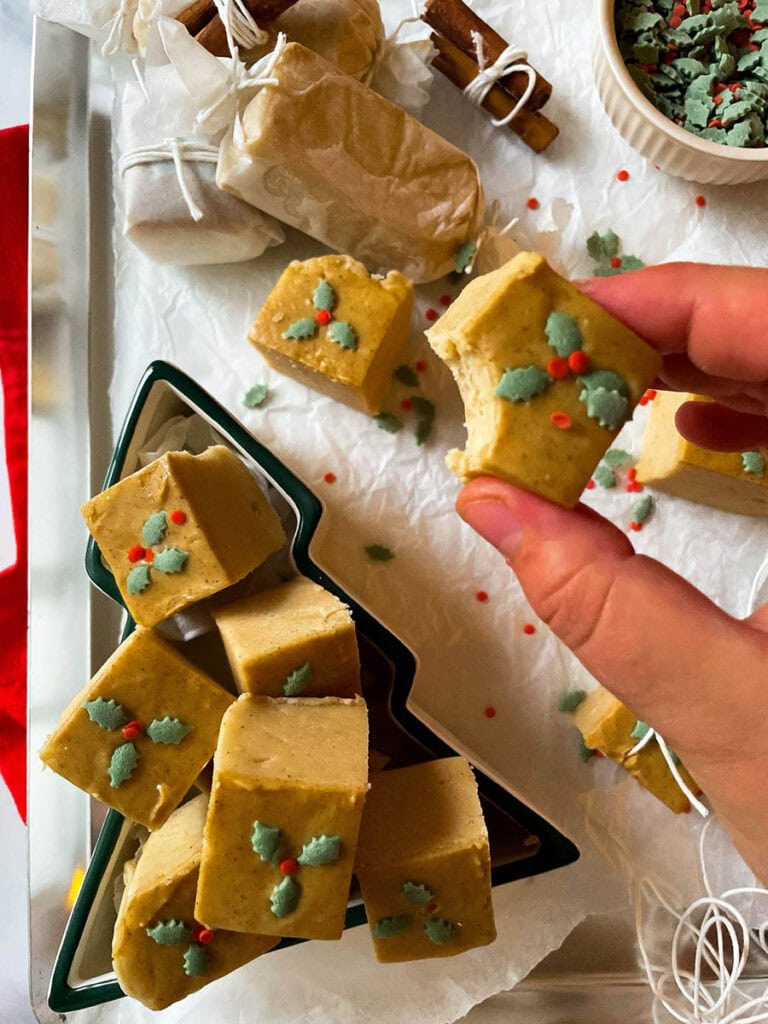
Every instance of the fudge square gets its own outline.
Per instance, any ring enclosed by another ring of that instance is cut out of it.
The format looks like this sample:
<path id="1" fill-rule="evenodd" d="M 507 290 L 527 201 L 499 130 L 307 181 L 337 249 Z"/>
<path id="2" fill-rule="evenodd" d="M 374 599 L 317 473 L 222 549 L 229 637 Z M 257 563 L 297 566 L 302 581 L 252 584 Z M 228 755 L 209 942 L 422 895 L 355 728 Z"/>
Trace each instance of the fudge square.
<path id="1" fill-rule="evenodd" d="M 496 936 L 491 896 L 491 869 L 488 837 L 473 773 L 467 761 L 457 756 L 375 774 L 365 807 L 355 867 L 378 961 L 391 962 L 451 956 L 492 942 Z"/>
<path id="2" fill-rule="evenodd" d="M 573 722 L 582 734 L 585 746 L 590 750 L 598 750 L 625 769 L 641 784 L 676 813 L 686 812 L 691 808 L 688 799 L 675 780 L 658 744 L 653 740 L 635 754 L 629 755 L 648 727 L 629 709 L 603 687 L 599 686 L 588 694 L 573 713 Z M 698 793 L 698 787 L 681 763 L 677 767 L 684 782 L 693 793 Z"/>
<path id="3" fill-rule="evenodd" d="M 392 271 L 385 276 L 373 275 L 360 263 L 348 256 L 333 255 L 292 262 L 285 270 L 258 315 L 249 333 L 249 339 L 272 367 L 333 398 L 371 414 L 379 412 L 403 346 L 408 337 L 413 306 L 413 283 L 399 272 Z"/>
<path id="4" fill-rule="evenodd" d="M 42 762 L 79 788 L 152 830 L 159 828 L 184 797 L 215 750 L 221 718 L 235 698 L 150 630 L 139 627 L 123 642 L 82 691 L 76 695 L 62 715 L 62 721 L 40 751 Z"/>
<path id="5" fill-rule="evenodd" d="M 270 698 L 244 693 L 224 716 L 214 762 L 214 778 L 205 834 L 195 910 L 197 919 L 214 928 L 304 938 L 339 939 L 343 930 L 361 814 L 368 785 L 367 749 L 368 733 L 366 704 L 361 698 Z"/>
<path id="6" fill-rule="evenodd" d="M 113 935 L 112 958 L 118 981 L 124 993 L 153 1010 L 161 1010 L 273 948 L 279 940 L 275 938 L 218 930 L 214 932 L 195 919 L 194 907 L 208 797 L 201 795 L 176 809 L 162 827 L 152 834 L 142 846 L 136 858 L 126 863 L 123 873 L 125 886 Z"/>
<path id="7" fill-rule="evenodd" d="M 463 480 L 485 474 L 496 476 L 566 507 L 574 506 L 599 462 L 662 365 L 657 352 L 548 266 L 542 255 L 521 253 L 502 267 L 471 282 L 426 334 L 431 346 L 453 371 L 464 402 L 468 438 L 465 451 L 450 451 L 445 462 Z"/>
<path id="8" fill-rule="evenodd" d="M 332 696 L 351 697 L 360 692 L 360 665 L 355 628 L 349 609 L 336 597 L 309 579 L 299 577 L 281 585 L 212 610 L 212 614 L 220 632 L 238 690 L 272 696 Z"/>
<path id="9" fill-rule="evenodd" d="M 141 625 L 152 626 L 176 612 L 239 581 L 284 545 L 286 539 L 278 517 L 242 461 L 225 446 L 213 446 L 199 456 L 184 452 L 170 452 L 86 502 L 81 508 L 85 521 L 113 575 L 130 614 Z"/>
<path id="10" fill-rule="evenodd" d="M 650 406 L 643 442 L 642 454 L 637 466 L 637 480 L 661 491 L 725 511 L 747 515 L 768 516 L 768 461 L 763 453 L 755 450 L 740 452 L 715 452 L 694 445 L 679 434 L 675 424 L 675 414 L 682 404 L 689 401 L 705 402 L 710 400 L 700 395 L 659 391 Z"/>

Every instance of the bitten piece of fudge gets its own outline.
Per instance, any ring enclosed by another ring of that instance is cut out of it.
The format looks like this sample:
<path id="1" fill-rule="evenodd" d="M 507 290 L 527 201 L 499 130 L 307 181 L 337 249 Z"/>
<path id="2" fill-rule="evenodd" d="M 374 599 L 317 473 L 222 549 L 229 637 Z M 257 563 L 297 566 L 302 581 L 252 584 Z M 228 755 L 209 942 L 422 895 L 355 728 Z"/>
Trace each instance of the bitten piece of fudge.
<path id="1" fill-rule="evenodd" d="M 271 366 L 334 399 L 370 413 L 378 413 L 408 334 L 413 306 L 413 286 L 411 281 L 394 270 L 384 277 L 374 276 L 360 263 L 348 256 L 322 256 L 288 265 L 258 315 L 249 333 L 250 340 Z"/>
<path id="2" fill-rule="evenodd" d="M 490 857 L 487 832 L 472 770 L 464 758 L 454 757 L 375 774 L 364 812 L 355 867 L 378 960 L 388 962 L 451 956 L 492 942 L 496 937 L 491 896 Z"/>
<path id="3" fill-rule="evenodd" d="M 426 334 L 432 347 L 453 371 L 464 402 L 468 437 L 465 451 L 451 450 L 445 462 L 463 480 L 485 474 L 496 476 L 566 507 L 574 507 L 599 462 L 662 365 L 659 355 L 646 343 L 548 266 L 543 256 L 523 252 L 499 269 L 472 281 Z"/>
<path id="4" fill-rule="evenodd" d="M 163 1009 L 273 948 L 279 942 L 276 938 L 209 929 L 195 918 L 194 907 L 208 797 L 201 795 L 178 808 L 158 831 L 152 834 L 124 869 L 125 887 L 118 912 L 113 938 L 112 955 L 115 972 L 123 992 L 153 1010 Z"/>
<path id="5" fill-rule="evenodd" d="M 663 492 L 726 511 L 745 515 L 768 516 L 768 460 L 763 452 L 756 450 L 740 452 L 717 452 L 702 448 L 686 440 L 678 431 L 675 424 L 676 413 L 682 404 L 689 401 L 706 402 L 710 399 L 694 394 L 659 391 L 651 404 L 643 441 L 642 454 L 637 466 L 637 480 Z"/>
<path id="6" fill-rule="evenodd" d="M 214 753 L 221 718 L 235 698 L 149 629 L 138 628 L 119 647 L 63 713 L 61 723 L 39 752 L 44 763 L 71 783 L 151 830 L 159 828 L 184 797 Z"/>
<path id="7" fill-rule="evenodd" d="M 287 541 L 278 516 L 241 460 L 225 446 L 213 446 L 200 455 L 171 451 L 83 504 L 82 511 L 85 521 L 115 579 L 130 615 L 141 625 L 152 626 L 176 612 L 241 580 Z"/>
<path id="8" fill-rule="evenodd" d="M 367 711 L 362 699 L 315 698 L 275 699 L 248 694 L 241 696 L 224 717 L 215 757 L 214 779 L 206 827 L 195 914 L 212 927 L 301 938 L 338 939 L 342 935 L 362 808 L 367 788 Z"/>
<path id="9" fill-rule="evenodd" d="M 277 587 L 214 609 L 212 614 L 220 632 L 238 690 L 270 696 L 330 696 L 351 697 L 360 692 L 360 666 L 355 627 L 349 609 L 339 599 L 309 579 L 299 577 Z"/>

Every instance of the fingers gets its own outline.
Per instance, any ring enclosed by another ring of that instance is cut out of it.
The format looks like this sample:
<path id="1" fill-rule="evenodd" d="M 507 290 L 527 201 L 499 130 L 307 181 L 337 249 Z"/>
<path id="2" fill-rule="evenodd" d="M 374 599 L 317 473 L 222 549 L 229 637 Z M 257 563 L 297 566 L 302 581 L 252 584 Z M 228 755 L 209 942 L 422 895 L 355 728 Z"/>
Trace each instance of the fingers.
<path id="1" fill-rule="evenodd" d="M 765 417 L 736 411 L 716 402 L 686 402 L 677 411 L 675 421 L 678 430 L 689 442 L 711 450 L 727 452 L 740 452 L 768 445 L 768 421 Z"/>
<path id="2" fill-rule="evenodd" d="M 768 382 L 761 386 L 719 377 L 710 377 L 693 365 L 688 356 L 681 354 L 673 354 L 665 357 L 661 373 L 660 387 L 685 392 L 704 394 L 717 399 L 735 409 L 760 415 L 768 411 Z"/>
<path id="3" fill-rule="evenodd" d="M 635 554 L 627 536 L 584 506 L 570 512 L 493 478 L 478 478 L 462 489 L 456 508 L 465 521 L 501 551 L 510 561 L 534 610 L 581 660 L 589 671 L 637 714 L 657 728 L 680 753 L 716 748 L 722 757 L 738 759 L 743 753 L 743 736 L 754 707 L 763 705 L 768 634 L 732 619 L 690 585 L 656 561 Z M 725 687 L 731 699 L 724 714 Z"/>
<path id="4" fill-rule="evenodd" d="M 764 297 L 768 289 L 768 269 L 726 267 L 687 263 L 672 263 L 647 268 L 637 272 L 581 282 L 580 287 L 596 301 L 664 354 L 687 353 L 694 365 L 706 375 L 752 382 L 768 381 L 768 338 Z"/>

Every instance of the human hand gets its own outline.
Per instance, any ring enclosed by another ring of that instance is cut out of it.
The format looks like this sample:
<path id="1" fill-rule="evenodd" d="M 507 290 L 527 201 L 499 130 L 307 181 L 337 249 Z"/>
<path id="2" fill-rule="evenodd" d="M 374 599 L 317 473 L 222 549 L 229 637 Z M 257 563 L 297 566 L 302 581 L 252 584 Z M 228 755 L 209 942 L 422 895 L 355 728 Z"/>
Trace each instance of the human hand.
<path id="1" fill-rule="evenodd" d="M 480 477 L 463 487 L 456 505 L 461 517 L 509 560 L 532 607 L 602 684 L 663 735 L 704 790 L 753 870 L 768 883 L 768 604 L 743 621 L 736 620 L 659 562 L 635 553 L 626 534 L 583 505 L 569 511 L 491 477 Z M 678 412 L 678 427 L 694 444 L 737 451 L 768 444 L 768 309 L 762 297 L 768 293 L 768 270 L 673 264 L 581 283 L 583 290 L 663 353 L 662 386 L 711 395 L 717 403 L 685 403 Z"/>

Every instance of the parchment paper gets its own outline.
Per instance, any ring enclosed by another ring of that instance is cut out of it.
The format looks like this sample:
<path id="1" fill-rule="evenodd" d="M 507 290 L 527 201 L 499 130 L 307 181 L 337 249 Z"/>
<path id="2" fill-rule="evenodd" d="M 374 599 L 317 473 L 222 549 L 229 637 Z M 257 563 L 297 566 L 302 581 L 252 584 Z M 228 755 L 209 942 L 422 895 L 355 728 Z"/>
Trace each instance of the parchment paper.
<path id="1" fill-rule="evenodd" d="M 444 451 L 463 442 L 462 409 L 454 383 L 415 330 L 406 359 L 427 362 L 420 391 L 438 406 L 435 434 L 425 446 L 417 448 L 410 427 L 390 436 L 364 417 L 269 371 L 245 339 L 249 324 L 288 259 L 317 255 L 321 248 L 290 230 L 285 246 L 252 263 L 229 267 L 176 269 L 151 265 L 116 236 L 116 336 L 111 401 L 117 430 L 145 364 L 159 356 L 176 363 L 208 389 L 319 494 L 326 503 L 324 527 L 312 550 L 317 559 L 419 654 L 420 667 L 411 703 L 416 713 L 573 837 L 583 853 L 577 865 L 494 890 L 499 941 L 458 958 L 408 965 L 376 966 L 365 929 L 350 930 L 339 944 L 310 943 L 266 957 L 158 1016 L 128 1001 L 82 1013 L 87 1021 L 188 1021 L 361 1024 L 434 1024 L 455 1020 L 481 999 L 519 980 L 586 915 L 627 907 L 630 877 L 649 873 L 686 902 L 698 894 L 694 821 L 675 817 L 608 762 L 580 763 L 574 727 L 555 708 L 558 694 L 570 685 L 590 684 L 582 669 L 533 617 L 504 561 L 475 537 L 452 511 L 458 486 L 443 464 Z M 518 234 L 576 277 L 592 270 L 583 243 L 592 230 L 614 228 L 629 251 L 651 262 L 679 259 L 768 265 L 764 233 L 768 209 L 768 184 L 738 189 L 703 188 L 666 177 L 628 148 L 608 123 L 591 82 L 587 0 L 519 0 L 514 4 L 473 0 L 473 6 L 511 42 L 527 47 L 532 61 L 555 86 L 547 112 L 563 132 L 546 156 L 535 156 L 467 104 L 450 84 L 437 79 L 423 119 L 477 159 L 489 200 L 500 200 L 499 224 L 519 216 Z M 768 523 L 731 516 L 660 495 L 655 516 L 633 540 L 639 550 L 662 559 L 729 610 L 743 615 L 752 580 L 768 546 Z M 626 527 L 635 494 L 591 491 L 588 502 Z M 417 327 L 425 326 L 424 312 L 458 287 L 443 280 L 419 290 Z M 269 399 L 257 411 L 244 408 L 242 394 L 259 381 L 270 385 Z M 397 558 L 385 565 L 368 562 L 361 548 L 373 541 L 391 546 Z M 720 877 L 742 877 L 740 861 L 724 841 Z M 638 453 L 644 410 L 617 442 Z M 411 13 L 409 3 L 386 0 L 387 28 Z M 388 407 L 394 412 L 412 391 L 395 384 Z M 542 204 L 537 212 L 525 208 L 532 194 Z M 539 627 L 531 637 L 521 631 L 527 621 Z M 338 475 L 335 485 L 322 482 L 327 470 Z M 630 171 L 629 182 L 615 180 L 620 168 Z M 477 590 L 488 591 L 488 603 L 475 600 Z M 704 209 L 693 201 L 701 191 L 707 199 Z M 498 710 L 491 720 L 483 712 L 490 704 Z"/>

